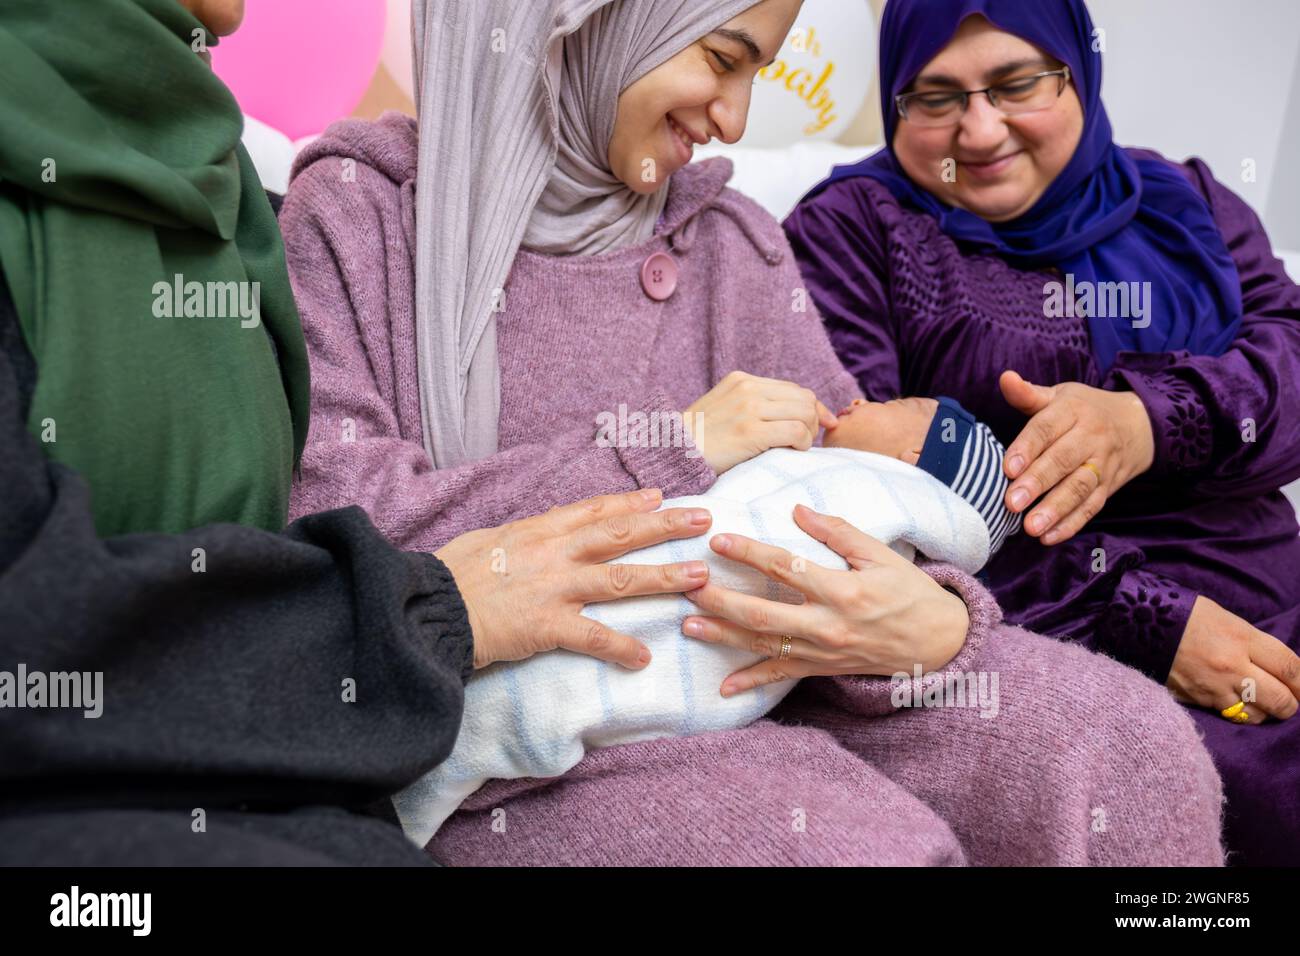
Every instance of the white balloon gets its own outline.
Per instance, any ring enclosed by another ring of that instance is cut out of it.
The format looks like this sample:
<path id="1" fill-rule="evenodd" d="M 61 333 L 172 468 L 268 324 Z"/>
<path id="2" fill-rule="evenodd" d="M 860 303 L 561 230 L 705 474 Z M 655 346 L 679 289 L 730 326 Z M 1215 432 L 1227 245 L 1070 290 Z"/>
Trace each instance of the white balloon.
<path id="1" fill-rule="evenodd" d="M 806 0 L 791 34 L 773 65 L 760 73 L 755 85 L 746 133 L 741 142 L 745 147 L 781 147 L 800 142 L 836 139 L 855 118 L 866 101 L 875 71 L 875 16 L 868 0 Z"/>
<path id="2" fill-rule="evenodd" d="M 414 86 L 411 32 L 411 0 L 388 0 L 388 10 L 381 62 L 393 79 L 408 97 L 414 100 Z"/>

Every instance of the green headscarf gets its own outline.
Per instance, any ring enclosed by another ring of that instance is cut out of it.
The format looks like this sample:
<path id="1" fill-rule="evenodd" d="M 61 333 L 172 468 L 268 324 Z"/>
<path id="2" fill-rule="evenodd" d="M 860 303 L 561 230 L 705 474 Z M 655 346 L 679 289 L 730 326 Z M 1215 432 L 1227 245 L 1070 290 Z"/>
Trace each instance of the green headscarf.
<path id="1" fill-rule="evenodd" d="M 276 530 L 284 527 L 294 465 L 305 443 L 309 414 L 309 376 L 305 345 L 273 212 L 241 142 L 242 114 L 230 93 L 193 49 L 215 41 L 177 0 L 4 0 L 0 13 L 0 258 L 38 374 L 28 425 L 50 457 L 82 473 L 91 487 L 96 528 L 103 535 L 142 531 L 176 532 L 213 522 L 234 522 Z"/>

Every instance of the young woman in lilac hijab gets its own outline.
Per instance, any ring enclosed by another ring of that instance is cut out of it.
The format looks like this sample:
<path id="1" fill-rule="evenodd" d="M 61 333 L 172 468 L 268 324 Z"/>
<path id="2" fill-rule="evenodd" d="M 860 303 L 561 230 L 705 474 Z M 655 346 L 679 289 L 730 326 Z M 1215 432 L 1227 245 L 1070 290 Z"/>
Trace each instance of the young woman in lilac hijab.
<path id="1" fill-rule="evenodd" d="M 729 161 L 690 162 L 694 144 L 743 135 L 754 79 L 781 47 L 800 10 L 796 0 L 431 0 L 414 5 L 421 115 L 336 125 L 300 158 L 281 221 L 312 365 L 313 423 L 292 508 L 310 510 L 329 502 L 362 504 L 386 534 L 410 550 L 433 550 L 460 533 L 601 492 L 660 486 L 666 496 L 703 493 L 725 470 L 773 446 L 809 447 L 827 417 L 817 398 L 837 409 L 859 397 L 812 309 L 799 310 L 802 282 L 779 225 L 754 202 L 727 188 Z M 802 589 L 806 601 L 789 605 L 706 585 L 690 593 L 700 611 L 682 623 L 692 639 L 764 648 L 766 659 L 725 682 L 755 695 L 781 675 L 807 677 L 771 716 L 739 729 L 596 749 L 558 779 L 493 780 L 465 801 L 426 847 L 451 864 L 1011 864 L 1218 864 L 1221 787 L 1185 713 L 1149 680 L 1113 661 L 1001 624 L 997 606 L 974 579 L 949 567 L 909 564 L 840 520 L 800 509 L 799 526 L 849 559 L 851 571 L 795 566 L 788 551 L 736 536 L 715 536 L 716 551 Z M 916 665 L 998 680 L 1000 709 L 988 718 L 968 706 L 896 707 L 898 689 L 925 701 Z M 691 411 L 695 444 L 600 441 L 596 414 L 620 407 L 642 413 Z M 511 544 L 493 554 L 485 542 L 465 573 L 481 581 L 521 575 L 543 593 L 560 582 L 517 566 Z"/>
<path id="2" fill-rule="evenodd" d="M 1300 721 L 1292 720 L 1300 693 L 1300 545 L 1294 513 L 1278 488 L 1300 476 L 1300 291 L 1285 275 L 1256 216 L 1197 160 L 1178 165 L 1150 152 L 1116 147 L 1101 99 L 1101 53 L 1083 0 L 890 0 L 881 28 L 881 86 L 888 147 L 862 163 L 838 169 L 800 204 L 785 227 L 839 354 L 870 399 L 945 393 L 957 398 L 1007 442 L 1008 507 L 1026 514 L 1025 535 L 1011 540 L 985 573 L 1010 618 L 1026 627 L 1079 642 L 1139 668 L 1188 704 L 1223 775 L 1229 802 L 1226 840 L 1236 863 L 1300 863 Z"/>

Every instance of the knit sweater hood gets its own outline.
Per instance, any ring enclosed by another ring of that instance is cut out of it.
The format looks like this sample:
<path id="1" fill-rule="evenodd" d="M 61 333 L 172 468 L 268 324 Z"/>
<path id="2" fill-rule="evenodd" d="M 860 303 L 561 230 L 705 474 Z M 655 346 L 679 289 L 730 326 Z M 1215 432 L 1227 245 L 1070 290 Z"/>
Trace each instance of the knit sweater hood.
<path id="1" fill-rule="evenodd" d="M 294 163 L 291 180 L 318 160 L 332 157 L 364 164 L 379 172 L 398 186 L 414 182 L 417 174 L 417 127 L 414 118 L 390 110 L 375 122 L 351 119 L 334 123 L 320 136 L 303 149 Z"/>
<path id="2" fill-rule="evenodd" d="M 674 250 L 688 251 L 694 238 L 694 224 L 700 214 L 712 208 L 732 218 L 768 265 L 782 262 L 789 249 L 777 223 L 767 215 L 754 215 L 758 205 L 740 194 L 726 189 L 734 168 L 730 159 L 720 157 L 690 164 L 671 178 L 669 200 L 655 234 L 670 235 Z M 301 152 L 293 166 L 292 179 L 319 160 L 334 159 L 367 165 L 401 189 L 404 220 L 413 230 L 418 159 L 418 136 L 416 119 L 397 112 L 387 112 L 377 121 L 347 120 L 335 123 Z M 413 231 L 406 236 L 413 246 Z"/>

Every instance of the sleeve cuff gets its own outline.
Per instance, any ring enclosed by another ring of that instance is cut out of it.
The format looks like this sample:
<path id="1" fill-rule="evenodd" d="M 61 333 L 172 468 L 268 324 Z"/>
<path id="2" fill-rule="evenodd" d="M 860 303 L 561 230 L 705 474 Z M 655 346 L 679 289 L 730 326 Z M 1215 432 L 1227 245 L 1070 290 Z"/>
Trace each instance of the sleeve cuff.
<path id="1" fill-rule="evenodd" d="M 917 566 L 946 589 L 955 592 L 967 606 L 969 623 L 966 640 L 956 656 L 939 671 L 920 675 L 894 675 L 887 677 L 868 675 L 847 675 L 828 678 L 821 686 L 821 692 L 849 711 L 866 716 L 883 716 L 899 710 L 901 700 L 921 700 L 926 688 L 950 673 L 978 673 L 984 645 L 1003 620 L 1001 609 L 993 595 L 972 576 L 951 565 L 937 562 L 923 562 Z"/>
<path id="2" fill-rule="evenodd" d="M 1122 368 L 1118 365 L 1110 372 L 1103 387 L 1119 391 L 1132 391 L 1141 399 L 1150 418 L 1154 440 L 1154 460 L 1148 475 L 1156 478 L 1194 474 L 1211 466 L 1213 458 L 1213 430 L 1209 412 L 1194 389 L 1187 383 L 1167 371 L 1179 353 L 1147 354 L 1121 353 Z"/>
<path id="3" fill-rule="evenodd" d="M 1150 571 L 1136 569 L 1125 572 L 1106 611 L 1101 615 L 1095 645 L 1096 649 L 1142 672 L 1163 686 L 1166 681 L 1197 595 L 1194 591 Z"/>
<path id="4" fill-rule="evenodd" d="M 474 639 L 465 604 L 458 586 L 450 570 L 441 560 L 431 553 L 410 552 L 411 558 L 424 561 L 428 591 L 421 621 L 428 629 L 435 644 L 435 650 L 450 669 L 458 673 L 463 685 L 474 671 Z"/>
<path id="5" fill-rule="evenodd" d="M 712 486 L 717 477 L 692 440 L 681 417 L 685 414 L 674 407 L 662 393 L 654 392 L 638 409 L 630 405 L 616 439 L 611 443 L 623 467 L 635 480 L 639 488 L 660 488 L 665 498 L 702 494 Z M 638 411 L 645 416 L 645 423 L 639 426 L 636 418 Z M 676 422 L 666 416 L 678 416 Z"/>

